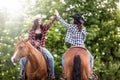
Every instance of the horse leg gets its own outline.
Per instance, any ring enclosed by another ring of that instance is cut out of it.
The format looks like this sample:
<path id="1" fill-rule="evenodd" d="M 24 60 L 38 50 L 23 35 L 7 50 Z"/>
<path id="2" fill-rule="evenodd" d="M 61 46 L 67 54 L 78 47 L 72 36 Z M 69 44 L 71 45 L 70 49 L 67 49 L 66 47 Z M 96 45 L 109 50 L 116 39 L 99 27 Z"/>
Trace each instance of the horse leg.
<path id="1" fill-rule="evenodd" d="M 40 80 L 48 80 L 46 79 L 48 78 L 44 77 Z"/>
<path id="2" fill-rule="evenodd" d="M 31 80 L 32 79 L 28 77 L 27 80 Z"/>
<path id="3" fill-rule="evenodd" d="M 82 58 L 81 56 L 82 62 L 82 73 L 83 77 L 81 77 L 85 80 L 89 80 L 89 78 L 91 74 L 90 63 L 89 56 L 87 55 L 82 55 L 81 53 Z M 84 60 L 84 57 L 86 57 L 86 60 Z"/>
<path id="4" fill-rule="evenodd" d="M 69 70 L 66 75 L 66 80 L 71 80 L 71 74 Z"/>
<path id="5" fill-rule="evenodd" d="M 40 80 L 47 80 L 47 74 L 42 74 L 42 76 Z"/>
<path id="6" fill-rule="evenodd" d="M 71 71 L 72 71 L 70 67 L 69 65 L 69 67 L 65 66 L 64 69 L 64 76 L 65 80 L 71 80 Z"/>

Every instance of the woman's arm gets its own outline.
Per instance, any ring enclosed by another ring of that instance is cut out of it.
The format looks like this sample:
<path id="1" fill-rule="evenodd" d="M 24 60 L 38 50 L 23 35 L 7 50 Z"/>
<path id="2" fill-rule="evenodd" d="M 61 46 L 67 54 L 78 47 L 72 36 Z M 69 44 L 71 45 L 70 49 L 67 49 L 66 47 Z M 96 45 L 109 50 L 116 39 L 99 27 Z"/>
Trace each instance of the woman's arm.
<path id="1" fill-rule="evenodd" d="M 85 43 L 86 37 L 86 29 L 87 28 L 83 27 L 82 32 L 84 36 L 83 39 Z"/>
<path id="2" fill-rule="evenodd" d="M 57 10 L 55 10 L 55 14 L 57 17 L 57 18 L 64 26 L 69 27 L 70 25 L 71 24 L 67 23 L 62 17 L 61 18 Z"/>
<path id="3" fill-rule="evenodd" d="M 54 15 L 54 16 L 50 22 L 44 26 L 44 30 L 47 31 L 49 29 L 56 19 L 56 15 Z"/>

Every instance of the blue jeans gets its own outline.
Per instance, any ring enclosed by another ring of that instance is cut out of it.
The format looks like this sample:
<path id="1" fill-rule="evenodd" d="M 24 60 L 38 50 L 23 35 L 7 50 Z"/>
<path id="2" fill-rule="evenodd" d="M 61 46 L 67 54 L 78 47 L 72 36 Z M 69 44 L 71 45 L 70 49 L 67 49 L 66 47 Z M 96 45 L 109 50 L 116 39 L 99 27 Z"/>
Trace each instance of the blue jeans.
<path id="1" fill-rule="evenodd" d="M 94 63 L 94 58 L 88 50 L 87 51 L 90 56 L 90 68 L 93 69 Z M 64 55 L 63 53 L 62 60 L 62 66 L 64 66 Z"/>
<path id="2" fill-rule="evenodd" d="M 48 60 L 48 61 L 50 68 L 51 72 L 50 70 L 51 73 L 50 74 L 54 75 L 54 59 L 52 55 L 47 49 L 43 47 L 43 50 L 42 50 L 45 55 L 47 56 Z"/>
<path id="3" fill-rule="evenodd" d="M 94 58 L 91 53 L 87 50 L 88 53 L 90 57 L 90 68 L 93 69 L 94 65 Z"/>
<path id="4" fill-rule="evenodd" d="M 20 59 L 20 67 L 21 65 L 20 75 L 22 75 L 25 68 L 26 63 L 27 59 L 27 57 L 24 57 Z"/>
<path id="5" fill-rule="evenodd" d="M 44 47 L 42 49 L 43 54 L 45 54 L 47 56 L 49 65 L 51 70 L 50 72 L 52 72 L 50 74 L 54 75 L 54 59 L 50 52 Z M 21 66 L 20 75 L 22 75 L 24 70 L 27 59 L 27 57 L 23 57 L 22 59 L 21 57 L 20 64 Z"/>

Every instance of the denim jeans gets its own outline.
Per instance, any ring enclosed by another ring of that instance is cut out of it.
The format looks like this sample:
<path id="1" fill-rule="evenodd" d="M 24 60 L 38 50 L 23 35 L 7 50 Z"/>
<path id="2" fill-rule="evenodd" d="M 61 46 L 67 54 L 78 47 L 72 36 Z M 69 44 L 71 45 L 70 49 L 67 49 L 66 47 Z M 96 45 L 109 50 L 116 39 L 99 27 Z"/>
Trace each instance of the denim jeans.
<path id="1" fill-rule="evenodd" d="M 49 65 L 51 70 L 50 72 L 52 72 L 50 74 L 54 75 L 54 59 L 50 52 L 44 47 L 42 49 L 43 54 L 45 54 L 47 56 Z M 23 57 L 22 59 L 21 57 L 20 64 L 21 66 L 20 75 L 22 75 L 24 70 L 27 59 L 27 57 Z"/>
<path id="2" fill-rule="evenodd" d="M 90 56 L 90 68 L 93 69 L 94 63 L 94 58 L 88 50 L 87 51 Z M 64 66 L 64 55 L 66 54 L 63 54 L 62 59 L 62 66 Z"/>
<path id="3" fill-rule="evenodd" d="M 25 68 L 26 63 L 27 61 L 27 57 L 24 57 L 20 59 L 20 67 L 21 65 L 20 75 L 22 75 Z"/>
<path id="4" fill-rule="evenodd" d="M 51 53 L 44 47 L 43 46 L 43 50 L 42 50 L 45 55 L 47 56 L 48 60 L 48 61 L 50 68 L 51 72 L 50 70 L 51 73 L 50 74 L 54 75 L 54 59 Z"/>

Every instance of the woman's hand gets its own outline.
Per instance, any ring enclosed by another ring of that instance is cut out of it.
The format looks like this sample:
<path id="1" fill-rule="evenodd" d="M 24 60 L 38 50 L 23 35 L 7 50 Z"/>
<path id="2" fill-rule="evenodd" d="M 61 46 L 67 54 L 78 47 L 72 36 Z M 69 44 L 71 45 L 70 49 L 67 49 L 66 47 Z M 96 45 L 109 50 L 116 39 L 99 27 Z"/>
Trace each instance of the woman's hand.
<path id="1" fill-rule="evenodd" d="M 53 13 L 57 16 L 59 16 L 59 12 L 55 9 L 55 13 Z"/>
<path id="2" fill-rule="evenodd" d="M 37 41 L 35 41 L 35 46 L 38 47 L 39 47 L 39 42 Z"/>

